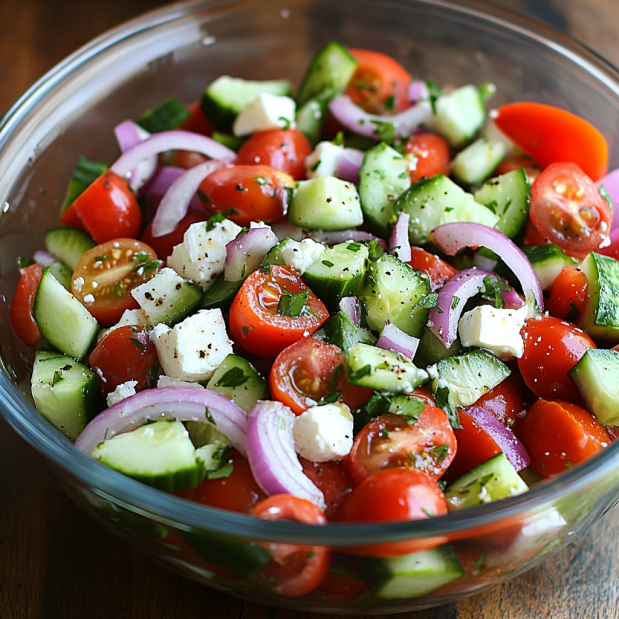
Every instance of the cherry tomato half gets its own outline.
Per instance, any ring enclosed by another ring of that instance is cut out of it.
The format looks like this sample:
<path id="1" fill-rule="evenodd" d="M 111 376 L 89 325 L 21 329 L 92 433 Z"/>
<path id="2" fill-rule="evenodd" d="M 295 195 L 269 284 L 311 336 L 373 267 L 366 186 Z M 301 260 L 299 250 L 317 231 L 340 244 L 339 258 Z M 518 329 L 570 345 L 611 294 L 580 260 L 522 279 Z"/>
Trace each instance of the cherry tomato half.
<path id="1" fill-rule="evenodd" d="M 574 325 L 560 319 L 549 317 L 538 317 L 528 320 L 522 331 L 524 343 L 524 354 L 518 361 L 518 366 L 526 384 L 539 398 L 560 399 L 579 404 L 583 403 L 582 397 L 567 373 L 580 359 L 587 350 L 596 346 L 587 334 Z"/>
<path id="2" fill-rule="evenodd" d="M 439 174 L 449 174 L 450 151 L 448 142 L 438 134 L 429 132 L 424 132 L 412 136 L 408 141 L 405 148 L 405 152 L 414 156 L 415 165 L 411 167 L 410 173 L 411 182 L 415 183 L 423 178 L 430 178 Z"/>
<path id="3" fill-rule="evenodd" d="M 543 236 L 572 255 L 583 258 L 592 251 L 596 251 L 609 234 L 612 224 L 612 215 L 609 205 L 600 194 L 595 184 L 575 163 L 555 163 L 548 166 L 538 177 L 531 188 L 530 219 Z"/>
<path id="4" fill-rule="evenodd" d="M 201 191 L 208 201 L 207 208 L 220 211 L 230 219 L 241 226 L 248 226 L 253 221 L 276 222 L 285 219 L 284 207 L 287 202 L 289 193 L 294 187 L 294 181 L 291 176 L 267 165 L 237 165 L 222 168 L 207 176 L 200 186 Z"/>
<path id="5" fill-rule="evenodd" d="M 305 595 L 318 587 L 325 578 L 329 570 L 331 562 L 331 550 L 322 546 L 307 546 L 279 543 L 266 543 L 261 544 L 270 551 L 273 557 L 259 572 L 256 578 L 260 580 L 264 579 L 275 592 L 286 597 L 297 597 Z M 266 520 L 286 519 L 313 525 L 323 525 L 327 523 L 326 518 L 317 506 L 307 500 L 286 494 L 271 496 L 257 504 L 252 511 L 254 516 Z"/>
<path id="6" fill-rule="evenodd" d="M 321 342 L 313 338 L 300 339 L 286 348 L 277 356 L 269 374 L 269 381 L 272 397 L 290 407 L 295 414 L 300 414 L 315 404 L 330 391 L 338 391 L 342 394 L 339 399 L 353 409 L 368 401 L 373 390 L 349 384 L 344 370 L 345 358 L 339 347 Z"/>
<path id="7" fill-rule="evenodd" d="M 298 180 L 305 178 L 305 159 L 312 152 L 312 147 L 305 135 L 296 129 L 269 129 L 253 133 L 239 150 L 236 161 L 236 165 L 266 165 L 290 175 L 293 179 Z"/>
<path id="8" fill-rule="evenodd" d="M 145 243 L 132 239 L 117 239 L 96 246 L 83 255 L 74 271 L 72 279 L 72 292 L 103 326 L 110 326 L 116 323 L 126 309 L 135 309 L 139 307 L 136 300 L 129 294 L 132 289 L 152 278 L 160 264 L 154 251 Z"/>
<path id="9" fill-rule="evenodd" d="M 20 270 L 20 279 L 11 303 L 10 317 L 13 328 L 22 341 L 29 346 L 33 346 L 40 340 L 40 332 L 32 313 L 32 309 L 38 286 L 44 270 L 43 266 L 39 264 L 33 264 Z"/>
<path id="10" fill-rule="evenodd" d="M 564 268 L 557 277 L 552 287 L 546 306 L 551 315 L 558 318 L 567 319 L 573 322 L 577 321 L 584 311 L 587 303 L 587 290 L 588 282 L 587 278 L 578 265 L 571 265 Z"/>
<path id="11" fill-rule="evenodd" d="M 138 383 L 135 388 L 137 392 L 153 387 L 159 372 L 159 361 L 156 347 L 142 326 L 128 325 L 111 330 L 93 350 L 89 358 L 89 363 L 98 376 L 101 391 L 104 396 L 114 391 L 118 386 L 127 381 L 134 380 Z"/>
<path id="12" fill-rule="evenodd" d="M 549 477 L 559 473 L 589 458 L 609 445 L 611 441 L 606 429 L 586 410 L 576 405 L 561 400 L 551 401 L 540 399 L 531 408 L 525 417 L 522 428 L 524 440 L 531 458 L 533 468 L 540 476 Z"/>
<path id="13" fill-rule="evenodd" d="M 433 291 L 443 286 L 446 281 L 458 273 L 458 270 L 437 256 L 418 247 L 411 247 L 411 260 L 407 263 L 414 269 L 425 273 L 429 276 L 432 290 Z"/>
<path id="14" fill-rule="evenodd" d="M 408 466 L 420 470 L 435 480 L 440 478 L 452 462 L 456 454 L 456 437 L 445 412 L 437 407 L 426 405 L 416 422 L 408 423 L 403 417 L 393 414 L 382 415 L 366 424 L 354 439 L 353 446 L 346 460 L 348 467 L 355 481 L 360 482 L 381 470 L 395 467 Z"/>
<path id="15" fill-rule="evenodd" d="M 301 279 L 290 267 L 272 266 L 267 274 L 258 269 L 246 279 L 231 306 L 229 316 L 230 328 L 235 340 L 251 353 L 263 357 L 275 357 L 286 347 L 303 338 L 307 338 L 322 325 L 329 315 L 324 305 L 305 285 Z M 281 300 L 285 295 L 291 298 L 288 309 L 284 309 Z"/>

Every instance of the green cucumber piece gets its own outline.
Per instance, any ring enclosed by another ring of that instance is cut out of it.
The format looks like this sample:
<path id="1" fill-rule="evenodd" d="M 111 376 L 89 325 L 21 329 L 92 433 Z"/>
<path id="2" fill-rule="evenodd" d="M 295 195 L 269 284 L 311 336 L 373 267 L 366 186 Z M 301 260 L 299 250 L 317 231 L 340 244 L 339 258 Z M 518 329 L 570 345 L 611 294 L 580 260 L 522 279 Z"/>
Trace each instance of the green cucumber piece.
<path id="1" fill-rule="evenodd" d="M 389 226 L 395 219 L 394 203 L 401 194 L 411 186 L 408 162 L 402 155 L 385 143 L 381 143 L 366 152 L 360 171 L 360 179 L 358 189 L 362 209 L 367 220 L 370 225 L 378 235 L 386 238 L 389 231 Z"/>
<path id="2" fill-rule="evenodd" d="M 224 313 L 228 311 L 236 295 L 243 284 L 243 280 L 235 282 L 229 282 L 224 279 L 224 275 L 222 272 L 218 277 L 214 283 L 204 295 L 199 305 L 199 309 L 221 309 Z"/>
<path id="3" fill-rule="evenodd" d="M 108 169 L 107 164 L 100 162 L 95 162 L 88 159 L 86 157 L 80 156 L 77 164 L 70 181 L 62 208 L 61 213 L 67 209 L 83 191 Z"/>
<path id="4" fill-rule="evenodd" d="M 40 349 L 35 354 L 31 384 L 31 392 L 38 412 L 71 440 L 76 440 L 87 424 L 104 407 L 96 374 L 85 365 L 55 351 Z"/>
<path id="5" fill-rule="evenodd" d="M 45 234 L 45 247 L 47 251 L 55 255 L 73 271 L 76 267 L 84 253 L 96 246 L 96 242 L 86 233 L 75 228 L 67 227 L 48 229 Z"/>
<path id="6" fill-rule="evenodd" d="M 551 244 L 547 244 L 539 246 L 525 246 L 521 248 L 526 257 L 527 257 L 537 276 L 541 286 L 544 291 L 549 291 L 554 283 L 559 274 L 566 266 L 570 266 L 576 263 L 574 259 L 566 255 L 558 246 Z"/>
<path id="7" fill-rule="evenodd" d="M 426 326 L 423 330 L 420 338 L 420 342 L 415 355 L 414 360 L 417 365 L 421 367 L 425 367 L 435 364 L 444 359 L 458 355 L 463 351 L 459 337 L 454 341 L 448 350 L 442 341 Z"/>
<path id="8" fill-rule="evenodd" d="M 33 306 L 33 315 L 43 337 L 53 346 L 62 352 L 78 360 L 82 359 L 88 351 L 96 336 L 99 326 L 97 322 L 84 306 L 55 278 L 48 267 L 44 271 L 38 286 Z"/>
<path id="9" fill-rule="evenodd" d="M 469 185 L 477 184 L 485 181 L 493 172 L 505 156 L 505 149 L 501 142 L 489 141 L 483 138 L 479 138 L 456 155 L 452 161 L 452 174 L 458 180 Z"/>
<path id="10" fill-rule="evenodd" d="M 287 218 L 292 224 L 310 229 L 333 230 L 344 230 L 358 226 L 363 223 L 363 215 L 360 205 L 359 196 L 353 183 L 330 176 L 320 176 L 309 180 L 297 182 L 296 189 L 290 202 Z"/>
<path id="11" fill-rule="evenodd" d="M 322 132 L 323 123 L 326 113 L 328 104 L 335 94 L 333 90 L 327 90 L 316 95 L 308 100 L 302 105 L 298 107 L 296 114 L 296 119 L 297 129 L 303 133 L 314 146 L 320 139 Z"/>
<path id="12" fill-rule="evenodd" d="M 180 421 L 163 420 L 142 426 L 135 430 L 115 436 L 98 444 L 91 456 L 106 465 L 124 474 L 161 490 L 175 492 L 197 486 L 204 479 L 206 472 L 203 462 L 196 458 L 195 449 L 187 431 Z"/>
<path id="13" fill-rule="evenodd" d="M 72 279 L 72 275 L 73 273 L 71 269 L 61 262 L 57 261 L 50 264 L 50 271 L 55 278 L 63 285 L 63 287 L 69 291 L 71 291 Z"/>
<path id="14" fill-rule="evenodd" d="M 489 503 L 521 494 L 529 489 L 526 483 L 518 474 L 503 452 L 501 452 L 476 467 L 448 485 L 445 490 L 445 496 L 450 512 Z"/>
<path id="15" fill-rule="evenodd" d="M 155 108 L 149 110 L 139 119 L 138 124 L 147 131 L 151 133 L 155 133 L 177 129 L 189 118 L 190 113 L 186 106 L 176 98 L 171 98 Z"/>
<path id="16" fill-rule="evenodd" d="M 486 114 L 483 99 L 476 87 L 472 85 L 466 85 L 455 90 L 448 94 L 439 96 L 436 102 L 436 128 L 453 146 L 458 148 L 471 139 L 480 128 L 484 125 Z"/>
<path id="17" fill-rule="evenodd" d="M 377 339 L 370 331 L 361 327 L 356 327 L 345 313 L 339 312 L 328 319 L 322 326 L 323 340 L 330 344 L 338 346 L 347 358 L 349 350 L 356 344 L 359 343 L 374 345 Z"/>

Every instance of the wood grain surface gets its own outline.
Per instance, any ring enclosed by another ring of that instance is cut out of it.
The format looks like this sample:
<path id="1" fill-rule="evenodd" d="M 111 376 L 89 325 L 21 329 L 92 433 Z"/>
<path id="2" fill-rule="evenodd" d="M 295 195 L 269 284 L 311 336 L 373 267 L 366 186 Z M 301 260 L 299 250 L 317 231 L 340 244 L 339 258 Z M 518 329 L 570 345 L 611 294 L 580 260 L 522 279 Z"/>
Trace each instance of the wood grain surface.
<path id="1" fill-rule="evenodd" d="M 90 520 L 59 489 L 35 453 L 0 420 L 0 619 L 129 619 L 191 619 L 201 617 L 231 619 L 302 619 L 320 616 L 284 611 L 236 599 L 180 578 L 121 543 Z M 576 542 L 529 573 L 492 590 L 442 608 L 397 616 L 408 619 L 611 619 L 619 617 L 619 508 L 615 508 Z M 141 12 L 164 4 L 155 0 L 0 0 L 0 112 L 7 108 L 19 94 L 59 60 L 100 32 Z M 504 0 L 495 3 L 521 10 L 573 34 L 613 62 L 619 64 L 619 0 Z"/>

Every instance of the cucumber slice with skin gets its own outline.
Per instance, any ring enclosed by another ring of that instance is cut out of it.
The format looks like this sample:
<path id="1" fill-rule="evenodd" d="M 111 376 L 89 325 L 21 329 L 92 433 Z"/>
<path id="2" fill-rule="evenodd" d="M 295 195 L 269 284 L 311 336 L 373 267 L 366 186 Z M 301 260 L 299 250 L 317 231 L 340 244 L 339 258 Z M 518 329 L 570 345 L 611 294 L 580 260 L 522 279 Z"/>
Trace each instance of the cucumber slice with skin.
<path id="1" fill-rule="evenodd" d="M 84 253 L 96 246 L 96 242 L 86 233 L 75 228 L 66 227 L 47 230 L 45 234 L 45 246 L 47 251 L 55 255 L 73 271 Z"/>
<path id="2" fill-rule="evenodd" d="M 452 161 L 452 174 L 458 180 L 469 185 L 471 185 L 483 182 L 489 177 L 499 164 L 505 155 L 505 149 L 501 143 L 480 138 L 458 153 Z"/>
<path id="3" fill-rule="evenodd" d="M 99 324 L 83 305 L 67 290 L 58 281 L 47 267 L 44 272 L 38 286 L 33 306 L 33 315 L 42 335 L 49 343 L 62 352 L 78 360 L 82 359 L 88 351 L 99 329 Z"/>
<path id="4" fill-rule="evenodd" d="M 360 205 L 359 195 L 354 184 L 331 176 L 320 176 L 306 181 L 299 181 L 290 203 L 287 218 L 292 224 L 310 229 L 333 230 L 344 230 L 358 226 L 363 223 L 363 215 Z"/>
<path id="5" fill-rule="evenodd" d="M 138 124 L 147 131 L 151 133 L 155 133 L 177 129 L 189 118 L 190 113 L 185 105 L 175 98 L 171 98 L 159 106 L 148 111 L 139 119 Z"/>
<path id="6" fill-rule="evenodd" d="M 560 273 L 566 266 L 570 266 L 576 263 L 574 259 L 567 256 L 558 246 L 551 244 L 546 245 L 525 247 L 521 248 L 526 257 L 527 257 L 537 276 L 541 286 L 544 291 L 549 291 Z"/>
<path id="7" fill-rule="evenodd" d="M 91 454 L 93 458 L 122 473 L 149 485 L 168 492 L 175 492 L 197 486 L 204 478 L 206 473 L 204 464 L 196 458 L 195 449 L 187 431 L 181 422 L 165 420 L 142 426 L 134 431 L 117 435 L 111 439 L 102 441 Z"/>
<path id="8" fill-rule="evenodd" d="M 224 275 L 222 272 L 218 277 L 213 285 L 204 295 L 199 305 L 199 309 L 221 309 L 224 313 L 228 311 L 236 295 L 243 284 L 243 280 L 235 282 L 229 282 L 224 279 Z"/>
<path id="9" fill-rule="evenodd" d="M 477 88 L 472 85 L 466 85 L 438 98 L 436 102 L 436 115 L 435 120 L 437 129 L 454 147 L 458 148 L 471 139 L 480 128 L 484 125 L 486 114 L 483 100 Z"/>
<path id="10" fill-rule="evenodd" d="M 503 452 L 501 452 L 476 467 L 448 485 L 444 492 L 450 512 L 489 503 L 520 494 L 524 493 L 530 488 L 518 474 Z"/>
<path id="11" fill-rule="evenodd" d="M 95 373 L 86 366 L 56 351 L 40 349 L 35 354 L 31 384 L 32 395 L 38 412 L 42 415 L 71 440 L 76 440 L 87 424 L 95 415 L 103 409 L 104 403 L 101 398 L 98 379 Z"/>
<path id="12" fill-rule="evenodd" d="M 71 269 L 61 262 L 57 261 L 50 264 L 50 271 L 54 276 L 63 286 L 63 287 L 69 291 L 71 291 L 72 275 Z"/>
<path id="13" fill-rule="evenodd" d="M 414 358 L 415 363 L 421 367 L 426 367 L 430 365 L 435 364 L 444 359 L 461 354 L 463 349 L 459 337 L 454 341 L 448 350 L 444 344 L 428 327 L 424 327 L 423 331 L 420 338 L 420 343 Z"/>
<path id="14" fill-rule="evenodd" d="M 297 109 L 296 118 L 297 129 L 303 133 L 308 139 L 313 146 L 320 140 L 322 132 L 323 123 L 326 113 L 328 104 L 335 94 L 331 89 L 318 94 L 307 101 Z"/>
<path id="15" fill-rule="evenodd" d="M 358 189 L 362 209 L 368 222 L 379 236 L 387 238 L 390 223 L 395 219 L 394 203 L 399 196 L 410 187 L 409 162 L 399 153 L 385 143 L 381 143 L 366 152 L 360 171 L 360 179 Z"/>

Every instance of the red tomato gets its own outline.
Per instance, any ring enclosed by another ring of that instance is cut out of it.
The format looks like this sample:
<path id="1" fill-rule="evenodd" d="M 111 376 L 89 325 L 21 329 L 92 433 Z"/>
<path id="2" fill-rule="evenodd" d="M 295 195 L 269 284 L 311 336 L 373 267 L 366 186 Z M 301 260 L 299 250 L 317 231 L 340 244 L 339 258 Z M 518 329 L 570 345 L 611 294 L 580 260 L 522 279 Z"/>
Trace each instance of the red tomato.
<path id="1" fill-rule="evenodd" d="M 119 238 L 96 246 L 83 255 L 74 271 L 72 279 L 72 292 L 78 299 L 103 326 L 110 326 L 116 323 L 126 309 L 136 309 L 140 307 L 130 293 L 133 288 L 151 279 L 160 264 L 154 251 L 145 243 L 132 239 Z"/>
<path id="2" fill-rule="evenodd" d="M 506 104 L 499 108 L 494 121 L 501 131 L 513 140 L 519 147 L 539 164 L 544 167 L 556 162 L 572 162 L 580 167 L 590 177 L 595 181 L 603 177 L 607 170 L 608 148 L 605 138 L 596 128 L 583 119 L 571 113 L 552 106 L 529 102 Z"/>
<path id="3" fill-rule="evenodd" d="M 277 356 L 269 374 L 269 381 L 272 397 L 290 407 L 297 416 L 315 404 L 330 391 L 336 390 L 341 392 L 340 400 L 353 409 L 368 401 L 373 390 L 349 384 L 344 370 L 345 358 L 339 347 L 321 342 L 313 338 L 300 339 L 286 348 Z M 333 382 L 336 370 L 340 372 L 340 376 Z"/>
<path id="4" fill-rule="evenodd" d="M 608 204 L 600 194 L 595 184 L 575 163 L 555 163 L 548 166 L 539 176 L 531 187 L 530 219 L 543 236 L 572 255 L 583 258 L 592 251 L 596 251 L 602 242 L 607 239 L 612 225 L 612 213 Z"/>
<path id="5" fill-rule="evenodd" d="M 405 148 L 405 152 L 414 155 L 416 164 L 414 169 L 410 169 L 410 174 L 411 182 L 415 183 L 423 178 L 430 178 L 439 174 L 449 174 L 450 151 L 448 142 L 438 134 L 429 132 L 424 132 L 412 136 L 408 141 Z"/>
<path id="6" fill-rule="evenodd" d="M 540 476 L 549 477 L 559 473 L 589 458 L 609 445 L 611 441 L 605 428 L 586 410 L 576 405 L 561 400 L 551 401 L 540 399 L 531 408 L 525 417 L 522 428 L 523 435 L 532 463 L 533 468 Z"/>
<path id="7" fill-rule="evenodd" d="M 560 399 L 580 404 L 583 402 L 580 393 L 567 374 L 588 349 L 596 347 L 588 335 L 574 325 L 553 317 L 537 317 L 527 321 L 522 331 L 525 347 L 523 356 L 518 361 L 518 366 L 526 384 L 539 398 Z"/>
<path id="8" fill-rule="evenodd" d="M 279 543 L 266 543 L 261 544 L 272 553 L 273 557 L 258 573 L 257 578 L 266 580 L 275 592 L 286 597 L 297 597 L 302 596 L 316 589 L 327 575 L 331 562 L 331 549 L 321 546 L 307 546 Z M 317 506 L 307 500 L 286 494 L 271 496 L 257 504 L 253 509 L 253 514 L 258 518 L 275 521 L 282 519 L 292 520 L 312 525 L 323 525 L 327 523 L 326 518 Z"/>
<path id="9" fill-rule="evenodd" d="M 379 52 L 361 49 L 350 49 L 349 51 L 359 64 L 345 92 L 355 103 L 370 113 L 399 112 L 411 106 L 408 100 L 408 89 L 410 81 L 410 75 L 399 63 L 392 58 Z"/>
<path id="10" fill-rule="evenodd" d="M 303 458 L 299 458 L 305 474 L 323 493 L 325 500 L 327 506 L 324 513 L 328 521 L 336 521 L 349 494 L 356 485 L 347 468 L 344 462 L 337 462 L 333 461 L 320 463 L 311 462 Z"/>
<path id="11" fill-rule="evenodd" d="M 376 418 L 366 424 L 354 439 L 353 446 L 346 460 L 349 469 L 355 481 L 360 482 L 381 470 L 395 467 L 408 466 L 420 470 L 435 480 L 440 478 L 452 462 L 456 454 L 456 437 L 445 412 L 434 406 L 426 405 L 416 423 L 408 423 L 403 417 L 389 413 Z"/>
<path id="12" fill-rule="evenodd" d="M 338 572 L 330 571 L 325 579 L 317 589 L 312 593 L 312 598 L 326 604 L 337 603 L 345 603 L 352 602 L 356 600 L 369 590 L 368 586 L 361 580 L 356 577 Z"/>
<path id="13" fill-rule="evenodd" d="M 276 222 L 285 219 L 284 207 L 288 200 L 288 194 L 294 187 L 294 181 L 291 176 L 267 165 L 236 165 L 219 169 L 208 176 L 201 184 L 200 189 L 209 202 L 206 206 L 223 213 L 230 219 L 241 226 L 248 226 L 253 221 Z"/>
<path id="14" fill-rule="evenodd" d="M 34 264 L 20 270 L 21 276 L 11 304 L 10 317 L 13 328 L 22 341 L 29 346 L 33 346 L 40 340 L 40 333 L 36 322 L 33 317 L 32 309 L 38 285 L 44 271 L 44 267 L 39 264 Z"/>
<path id="15" fill-rule="evenodd" d="M 206 211 L 204 214 L 189 210 L 185 216 L 177 225 L 173 231 L 165 235 L 154 237 L 152 233 L 152 224 L 149 225 L 140 236 L 140 240 L 150 246 L 160 258 L 167 260 L 175 246 L 182 243 L 184 235 L 188 227 L 193 224 L 207 219 Z"/>
<path id="16" fill-rule="evenodd" d="M 236 165 L 266 165 L 290 175 L 293 179 L 298 180 L 305 178 L 305 159 L 312 151 L 312 147 L 305 135 L 296 129 L 285 130 L 281 129 L 269 129 L 253 133 L 239 150 L 236 161 Z"/>
<path id="17" fill-rule="evenodd" d="M 199 100 L 187 106 L 190 113 L 190 115 L 181 125 L 180 129 L 209 136 L 213 133 L 213 126 L 206 116 L 204 114 L 201 108 L 201 101 Z"/>
<path id="18" fill-rule="evenodd" d="M 189 169 L 207 161 L 209 159 L 201 154 L 196 152 L 183 150 L 178 150 L 172 152 L 166 160 L 167 163 L 172 166 L 185 169 Z"/>
<path id="19" fill-rule="evenodd" d="M 91 184 L 70 206 L 60 217 L 62 224 L 80 228 L 86 231 L 100 244 L 117 238 L 128 237 L 136 238 L 140 232 L 141 222 L 141 213 L 140 208 L 134 195 L 129 188 L 125 180 L 108 170 Z"/>
<path id="20" fill-rule="evenodd" d="M 142 326 L 127 325 L 110 331 L 93 350 L 89 358 L 89 363 L 98 376 L 101 391 L 104 396 L 112 392 L 121 384 L 130 380 L 134 380 L 138 383 L 135 388 L 137 392 L 153 387 L 158 375 L 159 361 L 156 349 L 148 334 Z"/>
<path id="21" fill-rule="evenodd" d="M 560 272 L 553 285 L 545 308 L 554 316 L 558 318 L 569 318 L 569 320 L 575 322 L 584 311 L 586 306 L 587 294 L 586 294 L 588 282 L 587 278 L 578 265 L 571 265 L 566 267 Z"/>
<path id="22" fill-rule="evenodd" d="M 380 471 L 364 480 L 349 496 L 340 515 L 340 522 L 367 522 L 420 520 L 447 514 L 447 503 L 443 494 L 436 481 L 417 469 L 406 467 L 398 467 Z M 364 554 L 372 556 L 395 556 L 433 548 L 445 542 L 445 538 L 426 538 L 422 540 L 414 540 L 340 549 L 344 552 L 354 554 Z"/>
<path id="23" fill-rule="evenodd" d="M 545 238 L 532 222 L 529 217 L 526 222 L 525 229 L 525 234 L 523 240 L 523 246 L 539 246 L 544 245 L 551 242 Z"/>
<path id="24" fill-rule="evenodd" d="M 430 391 L 425 388 L 420 386 L 416 388 L 411 395 L 431 406 L 435 406 L 435 401 Z"/>
<path id="25" fill-rule="evenodd" d="M 243 513 L 249 513 L 256 504 L 267 497 L 255 481 L 248 462 L 238 451 L 232 451 L 229 460 L 234 467 L 229 477 L 214 479 L 206 479 L 194 488 L 175 493 L 180 497 L 213 507 Z"/>
<path id="26" fill-rule="evenodd" d="M 524 403 L 520 394 L 509 378 L 507 378 L 498 385 L 480 397 L 473 405 L 481 408 L 490 413 L 504 425 L 512 430 L 518 425 L 523 412 L 526 408 Z"/>
<path id="27" fill-rule="evenodd" d="M 496 175 L 502 175 L 517 169 L 524 168 L 530 183 L 534 182 L 541 172 L 541 167 L 538 165 L 529 157 L 521 155 L 513 155 L 505 157 L 496 170 Z"/>
<path id="28" fill-rule="evenodd" d="M 426 251 L 421 248 L 412 246 L 411 249 L 411 260 L 407 263 L 414 269 L 427 274 L 430 279 L 431 287 L 433 291 L 443 286 L 446 281 L 458 273 L 458 270 L 437 256 Z"/>
<path id="29" fill-rule="evenodd" d="M 329 315 L 324 305 L 305 285 L 301 279 L 291 268 L 271 265 L 269 274 L 258 270 L 246 279 L 232 304 L 229 316 L 230 328 L 235 340 L 251 353 L 263 357 L 275 357 L 286 347 L 303 338 L 307 338 L 322 325 Z M 307 299 L 299 316 L 293 317 L 278 312 L 280 300 L 283 296 L 294 295 L 307 291 Z"/>

